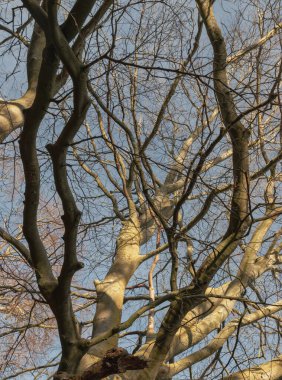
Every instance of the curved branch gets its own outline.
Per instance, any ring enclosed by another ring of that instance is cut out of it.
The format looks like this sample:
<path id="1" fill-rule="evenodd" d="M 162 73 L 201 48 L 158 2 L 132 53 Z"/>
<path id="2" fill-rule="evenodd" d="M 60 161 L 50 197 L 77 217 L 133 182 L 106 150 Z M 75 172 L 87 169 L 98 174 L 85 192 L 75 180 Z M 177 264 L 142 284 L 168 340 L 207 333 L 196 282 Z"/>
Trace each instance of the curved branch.
<path id="1" fill-rule="evenodd" d="M 239 371 L 228 376 L 223 378 L 223 380 L 246 380 L 244 379 L 253 380 L 262 379 L 281 380 L 282 366 L 282 355 L 281 355 L 261 365 L 254 367 L 252 367 L 246 370 Z"/>
<path id="2" fill-rule="evenodd" d="M 12 245 L 21 255 L 27 262 L 31 267 L 33 266 L 32 263 L 32 261 L 30 253 L 27 247 L 17 239 L 11 235 L 6 231 L 4 229 L 0 228 L 0 235 L 4 240 Z"/>
<path id="3" fill-rule="evenodd" d="M 249 325 L 256 322 L 261 319 L 271 315 L 281 310 L 282 308 L 282 301 L 279 301 L 272 306 L 268 306 L 260 309 L 252 313 L 241 318 L 234 319 L 227 324 L 214 339 L 211 340 L 206 346 L 199 350 L 193 353 L 187 357 L 167 366 L 166 369 L 170 372 L 165 375 L 174 376 L 185 369 L 206 358 L 210 356 L 223 346 L 231 335 L 239 328 Z M 241 377 L 245 379 L 250 377 Z M 234 380 L 238 378 L 235 377 Z M 233 379 L 232 377 L 229 379 Z M 230 378 L 228 377 L 226 379 Z"/>

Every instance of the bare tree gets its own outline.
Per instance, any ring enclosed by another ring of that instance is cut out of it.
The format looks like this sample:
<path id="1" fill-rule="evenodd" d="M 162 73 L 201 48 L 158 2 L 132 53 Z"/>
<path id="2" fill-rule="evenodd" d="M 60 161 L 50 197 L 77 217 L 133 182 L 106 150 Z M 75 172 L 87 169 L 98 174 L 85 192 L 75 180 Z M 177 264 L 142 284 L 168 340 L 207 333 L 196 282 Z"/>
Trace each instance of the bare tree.
<path id="1" fill-rule="evenodd" d="M 281 46 L 281 3 L 277 1 L 241 1 L 185 0 L 153 1 L 16 0 L 2 3 L 0 19 L 2 61 L 0 115 L 2 197 L 0 234 L 1 238 L 0 329 L 3 379 L 30 376 L 37 379 L 181 379 L 280 379 L 282 371 L 280 332 L 282 303 L 281 298 L 281 165 Z"/>

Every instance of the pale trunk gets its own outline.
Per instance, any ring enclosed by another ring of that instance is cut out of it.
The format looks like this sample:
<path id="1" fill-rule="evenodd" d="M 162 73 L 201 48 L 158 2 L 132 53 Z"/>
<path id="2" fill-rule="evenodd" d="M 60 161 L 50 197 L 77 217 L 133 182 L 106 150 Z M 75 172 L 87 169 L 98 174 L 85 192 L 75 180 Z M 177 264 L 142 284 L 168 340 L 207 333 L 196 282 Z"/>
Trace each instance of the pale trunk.
<path id="1" fill-rule="evenodd" d="M 96 311 L 93 323 L 93 338 L 118 326 L 121 320 L 125 289 L 131 277 L 137 268 L 140 262 L 140 226 L 138 217 L 136 216 L 125 222 L 124 222 L 117 241 L 115 259 L 113 264 L 103 281 L 95 281 L 97 293 L 97 304 Z M 78 371 L 82 371 L 99 359 L 104 356 L 105 352 L 111 348 L 116 347 L 118 343 L 118 335 L 113 335 L 112 337 L 92 347 L 82 360 Z"/>

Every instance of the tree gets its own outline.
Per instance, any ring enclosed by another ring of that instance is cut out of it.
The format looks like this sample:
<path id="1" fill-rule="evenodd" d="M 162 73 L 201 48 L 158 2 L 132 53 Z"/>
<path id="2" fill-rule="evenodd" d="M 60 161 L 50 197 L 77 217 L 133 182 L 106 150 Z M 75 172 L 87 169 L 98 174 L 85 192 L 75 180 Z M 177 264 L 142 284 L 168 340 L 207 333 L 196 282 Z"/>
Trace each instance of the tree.
<path id="1" fill-rule="evenodd" d="M 3 379 L 28 376 L 35 378 L 82 379 L 117 378 L 126 379 L 232 379 L 280 379 L 282 367 L 279 333 L 282 303 L 280 298 L 281 238 L 281 95 L 279 87 L 281 78 L 280 1 L 215 2 L 211 0 L 127 1 L 94 1 L 16 0 L 3 3 L 1 12 L 2 94 L 0 116 L 2 196 L 1 217 L 1 342 Z"/>

